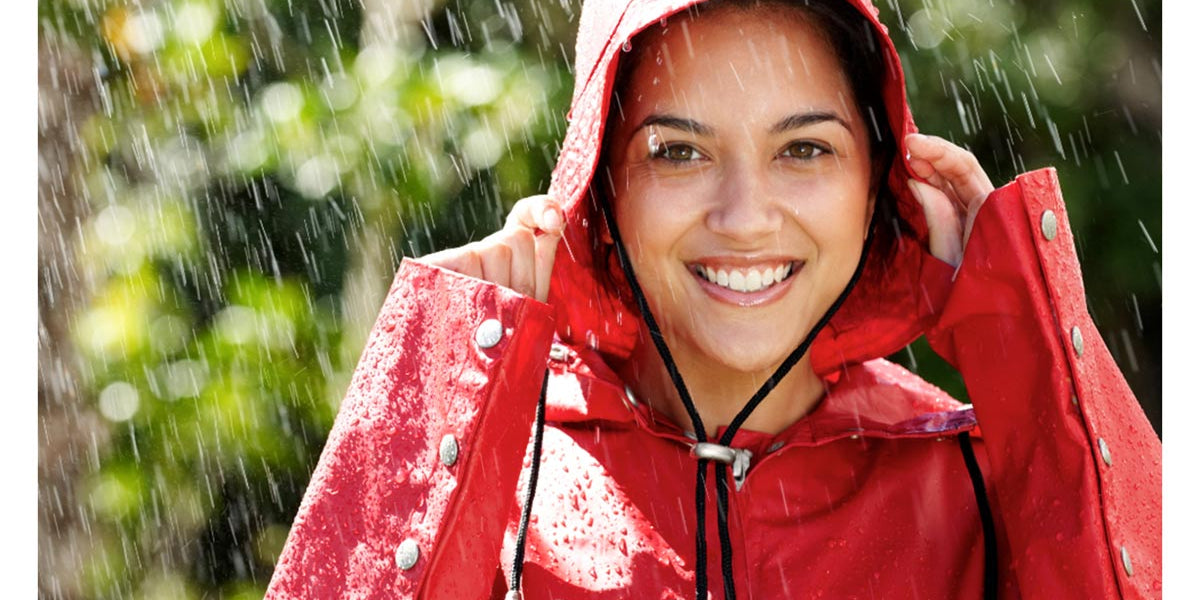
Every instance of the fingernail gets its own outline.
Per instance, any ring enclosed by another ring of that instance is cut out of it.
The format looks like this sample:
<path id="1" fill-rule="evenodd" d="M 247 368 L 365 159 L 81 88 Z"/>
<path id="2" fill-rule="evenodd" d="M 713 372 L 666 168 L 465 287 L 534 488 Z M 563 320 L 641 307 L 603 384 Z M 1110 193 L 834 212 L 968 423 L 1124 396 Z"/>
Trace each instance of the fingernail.
<path id="1" fill-rule="evenodd" d="M 562 229 L 563 223 L 561 214 L 557 208 L 547 208 L 544 212 L 541 219 L 542 225 L 542 229 L 545 231 L 557 232 Z"/>

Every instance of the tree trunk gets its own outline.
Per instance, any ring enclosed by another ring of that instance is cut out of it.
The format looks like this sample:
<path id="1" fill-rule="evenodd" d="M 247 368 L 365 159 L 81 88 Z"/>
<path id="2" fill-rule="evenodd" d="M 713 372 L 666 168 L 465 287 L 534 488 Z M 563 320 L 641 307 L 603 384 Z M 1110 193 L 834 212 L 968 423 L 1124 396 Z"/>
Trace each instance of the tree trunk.
<path id="1" fill-rule="evenodd" d="M 79 136 L 80 127 L 99 105 L 99 83 L 90 58 L 66 37 L 46 28 L 39 30 L 38 263 L 39 267 L 38 408 L 39 415 L 38 500 L 39 549 L 38 596 L 54 598 L 82 597 L 81 580 L 90 541 L 90 527 L 78 485 L 98 463 L 100 449 L 107 445 L 108 429 L 85 396 L 81 364 L 69 333 L 75 316 L 86 304 L 90 287 L 75 262 L 80 227 L 87 219 L 89 210 L 82 179 L 83 150 Z"/>

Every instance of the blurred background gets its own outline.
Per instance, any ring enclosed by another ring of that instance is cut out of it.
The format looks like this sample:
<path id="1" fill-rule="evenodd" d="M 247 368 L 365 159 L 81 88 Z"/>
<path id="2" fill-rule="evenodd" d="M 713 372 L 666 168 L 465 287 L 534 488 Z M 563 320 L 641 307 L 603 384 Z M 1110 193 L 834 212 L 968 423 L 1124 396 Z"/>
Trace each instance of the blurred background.
<path id="1" fill-rule="evenodd" d="M 260 598 L 398 260 L 482 237 L 499 227 L 513 201 L 545 190 L 565 127 L 578 0 L 39 0 L 39 591 L 46 598 Z M 878 0 L 907 68 L 913 110 L 921 129 L 972 148 L 998 186 L 1025 170 L 1055 165 L 1063 184 L 1094 320 L 1154 425 L 1161 433 L 1161 5 L 1152 0 Z M 920 341 L 895 358 L 966 401 L 961 380 Z"/>

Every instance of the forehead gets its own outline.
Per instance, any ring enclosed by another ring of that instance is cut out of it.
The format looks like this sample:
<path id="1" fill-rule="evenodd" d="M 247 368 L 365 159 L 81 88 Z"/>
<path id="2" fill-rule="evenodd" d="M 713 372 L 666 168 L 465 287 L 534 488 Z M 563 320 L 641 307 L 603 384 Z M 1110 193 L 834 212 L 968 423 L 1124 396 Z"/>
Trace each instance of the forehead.
<path id="1" fill-rule="evenodd" d="M 622 96 L 625 104 L 650 110 L 682 106 L 695 109 L 749 107 L 753 105 L 788 103 L 816 105 L 832 108 L 849 103 L 850 86 L 826 34 L 808 14 L 799 9 L 774 6 L 752 8 L 722 7 L 695 14 L 686 11 L 671 18 L 663 25 L 655 25 L 638 37 L 631 71 Z"/>

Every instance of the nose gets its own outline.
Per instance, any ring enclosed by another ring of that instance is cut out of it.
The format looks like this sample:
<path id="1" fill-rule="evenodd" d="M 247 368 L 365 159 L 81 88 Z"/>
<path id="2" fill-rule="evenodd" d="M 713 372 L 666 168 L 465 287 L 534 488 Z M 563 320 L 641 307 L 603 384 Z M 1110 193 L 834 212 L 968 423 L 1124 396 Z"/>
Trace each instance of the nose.
<path id="1" fill-rule="evenodd" d="M 776 234 L 782 225 L 783 216 L 776 203 L 772 200 L 765 175 L 749 168 L 738 167 L 729 169 L 722 175 L 722 179 L 714 190 L 716 197 L 712 199 L 706 219 L 706 226 L 716 234 L 740 243 L 760 242 L 763 237 Z"/>

